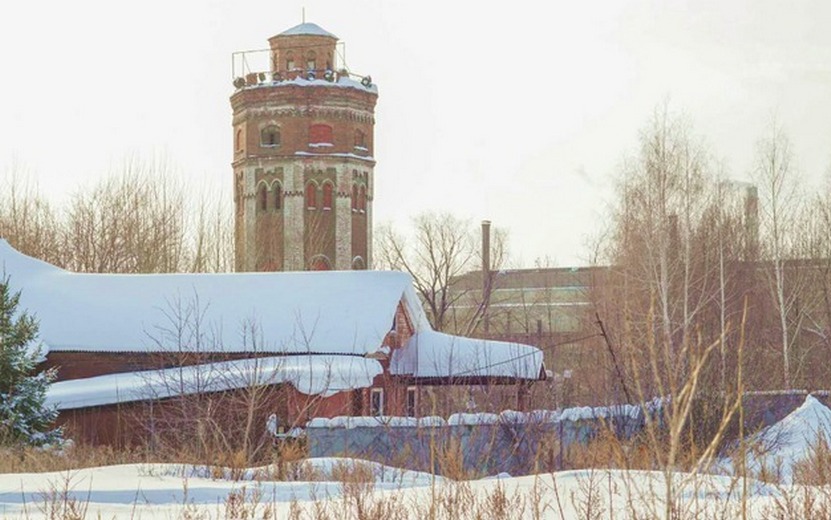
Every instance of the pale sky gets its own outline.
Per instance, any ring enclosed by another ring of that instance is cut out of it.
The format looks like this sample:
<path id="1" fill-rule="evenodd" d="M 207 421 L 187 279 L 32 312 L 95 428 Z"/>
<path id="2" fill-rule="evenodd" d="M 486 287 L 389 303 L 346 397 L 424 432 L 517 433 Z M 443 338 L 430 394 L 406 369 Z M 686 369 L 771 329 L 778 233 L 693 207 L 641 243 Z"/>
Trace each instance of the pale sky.
<path id="1" fill-rule="evenodd" d="M 347 64 L 353 72 L 372 75 L 380 93 L 376 113 L 375 224 L 390 221 L 405 227 L 411 216 L 423 211 L 449 211 L 477 222 L 485 218 L 509 231 L 514 267 L 532 266 L 538 257 L 560 266 L 584 263 L 587 239 L 596 233 L 612 195 L 611 184 L 623 158 L 635 150 L 638 134 L 656 107 L 669 99 L 670 109 L 684 113 L 733 178 L 748 179 L 757 140 L 774 114 L 790 136 L 799 169 L 807 181 L 817 186 L 831 162 L 831 4 L 828 0 L 782 2 L 777 0 L 552 2 L 254 1 L 160 1 L 125 2 L 79 1 L 15 2 L 4 8 L 0 24 L 0 173 L 17 164 L 31 173 L 44 193 L 56 200 L 100 178 L 132 154 L 144 157 L 163 155 L 188 182 L 215 188 L 231 198 L 231 52 L 267 47 L 267 38 L 299 23 L 304 5 L 307 19 L 345 40 Z"/>

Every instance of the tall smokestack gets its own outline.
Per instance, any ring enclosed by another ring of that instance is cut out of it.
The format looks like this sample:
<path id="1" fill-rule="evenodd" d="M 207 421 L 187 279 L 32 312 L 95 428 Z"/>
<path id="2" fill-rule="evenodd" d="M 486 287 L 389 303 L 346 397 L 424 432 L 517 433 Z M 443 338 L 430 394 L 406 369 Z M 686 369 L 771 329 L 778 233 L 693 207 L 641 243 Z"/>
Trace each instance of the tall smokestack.
<path id="1" fill-rule="evenodd" d="M 491 268 L 490 261 L 490 228 L 491 222 L 488 220 L 483 220 L 481 225 L 482 227 L 482 269 L 485 280 L 487 279 Z"/>
<path id="2" fill-rule="evenodd" d="M 491 222 L 488 220 L 483 220 L 481 225 L 482 227 L 482 280 L 483 284 L 482 291 L 483 318 L 485 333 L 489 333 L 489 318 L 487 314 L 487 307 L 489 303 L 491 278 L 490 273 L 491 269 L 490 256 L 490 228 Z"/>

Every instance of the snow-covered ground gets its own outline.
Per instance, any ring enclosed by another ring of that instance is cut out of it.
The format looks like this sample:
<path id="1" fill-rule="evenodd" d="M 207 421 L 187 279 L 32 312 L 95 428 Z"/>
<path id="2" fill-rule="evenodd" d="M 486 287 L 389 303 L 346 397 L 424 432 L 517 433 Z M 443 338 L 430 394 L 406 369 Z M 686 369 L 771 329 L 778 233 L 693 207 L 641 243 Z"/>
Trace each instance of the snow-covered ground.
<path id="1" fill-rule="evenodd" d="M 167 464 L 127 464 L 49 473 L 0 474 L 0 518 L 56 516 L 48 513 L 56 508 L 72 507 L 85 510 L 88 518 L 110 517 L 177 518 L 184 508 L 199 508 L 213 517 L 220 510 L 224 517 L 224 508 L 230 494 L 244 494 L 249 502 L 256 500 L 263 504 L 275 504 L 277 508 L 289 506 L 293 501 L 304 502 L 334 498 L 342 494 L 344 485 L 337 480 L 339 473 L 354 473 L 357 465 L 364 477 L 371 478 L 371 487 L 378 492 L 442 484 L 445 479 L 428 474 L 389 467 L 374 462 L 335 458 L 318 458 L 290 466 L 287 478 L 305 478 L 309 480 L 273 480 L 275 469 L 267 466 L 235 472 L 202 466 Z"/>
<path id="2" fill-rule="evenodd" d="M 588 470 L 512 478 L 505 476 L 462 483 L 349 459 L 314 459 L 307 462 L 309 474 L 321 481 L 271 481 L 266 475 L 268 468 L 253 468 L 234 478 L 204 467 L 154 464 L 111 466 L 56 473 L 0 475 L 0 515 L 4 518 L 64 517 L 54 512 L 69 509 L 84 513 L 86 518 L 226 518 L 235 516 L 228 510 L 245 508 L 259 517 L 288 518 L 291 512 L 303 510 L 311 513 L 327 506 L 331 518 L 340 518 L 356 505 L 356 493 L 363 494 L 364 505 L 383 499 L 407 510 L 409 517 L 418 517 L 432 502 L 450 510 L 455 503 L 464 510 L 440 512 L 440 518 L 465 517 L 476 510 L 488 511 L 499 502 L 488 498 L 503 495 L 510 506 L 508 518 L 533 518 L 537 510 L 540 518 L 585 518 L 587 507 L 596 511 L 615 512 L 615 517 L 625 518 L 635 508 L 649 516 L 660 516 L 665 481 L 662 473 Z M 738 511 L 741 506 L 741 485 L 728 477 L 703 475 L 695 477 L 680 473 L 674 475 L 680 506 L 692 519 L 713 511 Z M 787 489 L 752 482 L 748 488 L 750 513 L 759 514 Z M 340 466 L 364 463 L 375 477 L 373 483 L 355 488 L 332 479 Z"/>
<path id="3" fill-rule="evenodd" d="M 273 465 L 237 471 L 201 466 L 165 464 L 130 464 L 51 473 L 0 475 L 0 518 L 291 518 L 356 518 L 355 510 L 383 502 L 389 517 L 421 518 L 436 506 L 436 518 L 663 518 L 668 477 L 672 481 L 676 518 L 739 518 L 743 505 L 748 509 L 748 518 L 828 518 L 831 511 L 831 488 L 791 485 L 793 464 L 808 457 L 817 434 L 831 435 L 831 410 L 811 396 L 804 404 L 780 422 L 760 432 L 756 438 L 769 447 L 765 460 L 749 454 L 748 466 L 758 470 L 765 461 L 775 461 L 782 470 L 782 484 L 771 484 L 721 475 L 609 470 L 582 470 L 518 477 L 504 475 L 473 481 L 459 482 L 425 473 L 394 468 L 377 463 L 343 458 L 316 458 L 285 466 L 280 473 Z M 806 504 L 827 508 L 811 515 L 800 509 Z M 506 508 L 500 517 L 499 507 Z"/>
<path id="4" fill-rule="evenodd" d="M 747 458 L 747 470 L 754 474 L 758 474 L 762 471 L 786 483 L 792 482 L 796 465 L 812 455 L 819 440 L 831 441 L 831 410 L 816 398 L 808 394 L 804 403 L 780 421 L 762 430 L 749 441 L 751 446 Z"/>

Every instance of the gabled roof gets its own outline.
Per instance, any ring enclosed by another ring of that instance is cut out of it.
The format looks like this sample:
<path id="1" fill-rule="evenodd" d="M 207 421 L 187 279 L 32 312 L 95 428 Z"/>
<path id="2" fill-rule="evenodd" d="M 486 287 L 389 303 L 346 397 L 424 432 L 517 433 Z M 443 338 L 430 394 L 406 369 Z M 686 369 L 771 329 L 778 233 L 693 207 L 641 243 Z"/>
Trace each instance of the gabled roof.
<path id="1" fill-rule="evenodd" d="M 398 272 L 362 271 L 205 274 L 92 274 L 69 272 L 19 253 L 0 238 L 0 274 L 4 269 L 14 290 L 21 290 L 21 308 L 36 316 L 40 323 L 40 338 L 49 351 L 137 352 L 190 350 L 203 351 L 345 354 L 363 355 L 378 351 L 391 327 L 398 304 L 403 301 L 417 331 L 430 328 L 408 274 Z M 183 345 L 176 339 L 177 329 L 182 329 Z"/>
<path id="2" fill-rule="evenodd" d="M 308 22 L 306 23 L 302 23 L 284 31 L 277 35 L 278 36 L 310 35 L 317 36 L 324 36 L 339 39 L 335 35 L 325 30 L 315 23 Z"/>

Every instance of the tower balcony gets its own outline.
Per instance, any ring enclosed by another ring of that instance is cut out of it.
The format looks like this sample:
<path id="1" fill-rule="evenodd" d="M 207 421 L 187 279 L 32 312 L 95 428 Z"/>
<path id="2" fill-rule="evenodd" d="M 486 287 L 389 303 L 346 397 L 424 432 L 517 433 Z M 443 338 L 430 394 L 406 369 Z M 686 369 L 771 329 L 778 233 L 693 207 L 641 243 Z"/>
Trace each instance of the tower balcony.
<path id="1" fill-rule="evenodd" d="M 249 51 L 240 51 L 232 54 L 232 83 L 236 91 L 252 88 L 288 86 L 329 86 L 354 88 L 377 94 L 377 87 L 372 81 L 371 76 L 354 73 L 350 71 L 345 67 L 333 68 L 304 68 L 298 67 L 282 70 L 278 70 L 274 63 L 270 63 L 271 49 Z"/>

